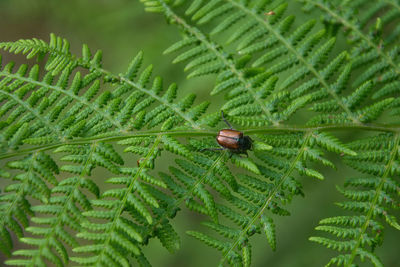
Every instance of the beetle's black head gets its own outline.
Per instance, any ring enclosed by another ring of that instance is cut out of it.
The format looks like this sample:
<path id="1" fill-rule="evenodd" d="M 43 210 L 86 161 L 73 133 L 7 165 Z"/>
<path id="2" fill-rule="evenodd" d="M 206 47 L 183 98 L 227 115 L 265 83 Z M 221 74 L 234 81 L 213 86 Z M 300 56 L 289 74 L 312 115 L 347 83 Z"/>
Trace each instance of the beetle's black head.
<path id="1" fill-rule="evenodd" d="M 245 151 L 248 150 L 250 150 L 252 146 L 252 139 L 248 136 L 243 136 L 243 138 L 241 140 L 240 148 Z"/>

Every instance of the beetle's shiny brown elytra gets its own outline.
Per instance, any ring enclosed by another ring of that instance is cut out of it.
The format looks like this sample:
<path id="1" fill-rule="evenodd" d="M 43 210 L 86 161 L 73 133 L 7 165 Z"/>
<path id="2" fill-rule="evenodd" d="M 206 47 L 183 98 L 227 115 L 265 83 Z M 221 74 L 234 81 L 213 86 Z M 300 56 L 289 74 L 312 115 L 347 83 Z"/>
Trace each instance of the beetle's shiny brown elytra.
<path id="1" fill-rule="evenodd" d="M 232 150 L 235 150 L 231 152 L 243 153 L 246 153 L 247 150 L 251 149 L 252 142 L 249 136 L 244 136 L 242 132 L 232 129 L 224 129 L 220 130 L 216 138 L 217 141 L 219 145 L 223 147 Z"/>
<path id="2" fill-rule="evenodd" d="M 217 136 L 216 139 L 218 143 L 222 148 L 218 149 L 217 148 L 211 149 L 202 149 L 205 150 L 220 150 L 227 149 L 231 151 L 232 153 L 245 154 L 247 155 L 247 150 L 251 149 L 252 147 L 252 140 L 249 136 L 245 136 L 244 137 L 243 132 L 239 131 L 233 129 L 229 122 L 225 120 L 224 115 L 222 110 L 221 112 L 221 116 L 223 120 L 228 126 L 231 129 L 223 129 L 219 131 Z"/>
<path id="3" fill-rule="evenodd" d="M 230 129 L 221 129 L 216 137 L 217 143 L 223 147 L 230 149 L 238 149 L 239 147 L 239 140 L 243 139 L 243 133 L 239 131 Z"/>

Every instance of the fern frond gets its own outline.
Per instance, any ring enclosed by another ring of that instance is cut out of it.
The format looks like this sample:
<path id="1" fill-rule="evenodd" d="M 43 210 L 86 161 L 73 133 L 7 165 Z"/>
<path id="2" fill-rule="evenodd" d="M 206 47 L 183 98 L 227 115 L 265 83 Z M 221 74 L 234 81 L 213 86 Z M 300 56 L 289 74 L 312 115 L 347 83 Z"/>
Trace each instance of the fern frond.
<path id="1" fill-rule="evenodd" d="M 180 118 L 173 121 L 175 125 L 184 122 L 191 124 L 195 128 L 201 127 L 193 121 L 197 119 L 204 113 L 207 104 L 201 103 L 196 107 L 192 107 L 191 103 L 171 103 L 176 96 L 172 91 L 176 91 L 176 86 L 171 85 L 164 96 L 159 95 L 163 89 L 160 77 L 156 77 L 151 88 L 147 89 L 152 73 L 151 66 L 139 73 L 142 62 L 142 54 L 140 53 L 133 59 L 126 73 L 121 76 L 113 75 L 109 72 L 101 68 L 100 57 L 90 58 L 90 53 L 88 46 L 83 45 L 82 59 L 72 55 L 71 62 L 75 59 L 75 65 L 90 70 L 91 73 L 83 77 L 78 71 L 74 76 L 72 82 L 68 86 L 68 80 L 73 68 L 64 68 L 56 85 L 52 85 L 53 75 L 50 71 L 40 82 L 38 75 L 38 67 L 36 66 L 29 72 L 29 77 L 24 77 L 28 69 L 23 65 L 15 74 L 11 73 L 12 65 L 8 64 L 0 74 L 3 78 L 3 86 L 8 86 L 1 92 L 8 101 L 1 115 L 5 116 L 10 109 L 21 102 L 21 98 L 38 87 L 42 89 L 30 96 L 30 105 L 22 105 L 18 108 L 19 113 L 14 112 L 5 120 L 9 124 L 25 111 L 29 111 L 33 114 L 20 120 L 9 135 L 18 133 L 13 142 L 14 147 L 18 145 L 25 136 L 33 130 L 25 126 L 21 128 L 24 122 L 28 122 L 36 117 L 40 123 L 47 127 L 38 124 L 37 128 L 51 128 L 41 130 L 45 132 L 53 132 L 52 136 L 43 136 L 29 140 L 30 143 L 40 144 L 62 140 L 71 136 L 78 136 L 83 132 L 87 132 L 86 136 L 108 132 L 113 128 L 120 132 L 125 132 L 133 127 L 143 127 L 145 123 L 150 129 L 164 122 L 173 114 L 178 113 Z M 101 76 L 108 82 L 122 82 L 112 93 L 106 91 L 98 95 Z M 34 48 L 31 40 L 21 40 L 14 43 L 2 43 L 6 47 L 14 47 L 16 52 L 21 52 L 20 47 L 29 48 L 29 43 Z M 140 116 L 142 111 L 156 101 L 163 104 L 143 118 Z M 61 131 L 52 122 L 58 119 L 57 125 L 61 124 L 63 129 L 74 124 L 74 128 Z M 128 114 L 137 114 L 139 120 L 134 123 L 128 119 Z M 47 53 L 52 54 L 59 50 L 49 43 Z M 49 112 L 52 107 L 49 117 L 40 116 L 45 111 Z M 55 39 L 60 40 L 62 39 L 51 34 L 51 43 Z M 192 108 L 188 114 L 184 113 L 188 107 Z M 68 106 L 73 101 L 77 102 L 72 107 Z M 66 107 L 70 108 L 69 112 L 64 111 Z M 95 104 L 88 104 L 88 100 Z M 192 95 L 191 101 L 195 100 Z M 59 133 L 56 137 L 54 133 Z"/>
<path id="2" fill-rule="evenodd" d="M 351 52 L 352 64 L 354 68 L 364 68 L 363 73 L 356 78 L 352 85 L 358 87 L 372 79 L 375 89 L 372 98 L 376 99 L 391 96 L 398 96 L 398 91 L 395 86 L 400 74 L 399 61 L 399 48 L 396 41 L 400 33 L 400 27 L 397 25 L 399 20 L 400 9 L 396 1 L 384 1 L 382 0 L 370 2 L 365 0 L 359 1 L 344 1 L 340 0 L 336 1 L 301 0 L 310 7 L 315 7 L 322 11 L 325 15 L 324 19 L 327 25 L 343 26 L 348 37 L 355 45 Z M 338 6 L 344 7 L 340 9 L 336 8 Z"/>
<path id="3" fill-rule="evenodd" d="M 189 209 L 199 210 L 200 206 L 204 207 L 203 212 L 211 217 L 216 222 L 218 222 L 218 216 L 215 202 L 213 197 L 207 189 L 203 185 L 203 183 L 208 184 L 213 188 L 223 195 L 230 197 L 230 193 L 223 181 L 217 174 L 216 168 L 220 165 L 223 158 L 223 154 L 217 158 L 213 158 L 195 157 L 194 159 L 197 163 L 196 165 L 183 160 L 177 159 L 177 163 L 184 171 L 170 166 L 170 171 L 174 176 L 174 178 L 165 174 L 161 175 L 171 191 L 175 193 L 179 193 L 178 198 L 180 202 L 184 200 L 183 195 L 190 200 L 185 202 Z M 195 196 L 204 204 L 202 205 L 196 201 L 198 200 L 190 199 Z M 187 188 L 183 190 L 181 183 Z"/>
<path id="4" fill-rule="evenodd" d="M 277 250 L 276 249 L 276 238 L 275 229 L 275 225 L 273 222 L 272 218 L 271 218 L 263 216 L 261 218 L 261 222 L 268 241 L 273 251 Z"/>
<path id="5" fill-rule="evenodd" d="M 21 260 L 28 264 L 44 266 L 47 259 L 57 266 L 63 266 L 68 263 L 69 259 L 67 252 L 67 246 L 76 247 L 78 243 L 70 231 L 81 231 L 84 220 L 81 209 L 84 211 L 92 210 L 92 206 L 88 198 L 83 191 L 84 188 L 98 197 L 99 193 L 99 189 L 95 183 L 86 177 L 91 175 L 91 170 L 97 166 L 101 166 L 113 172 L 118 171 L 118 167 L 114 164 L 122 164 L 122 160 L 112 147 L 108 144 L 94 143 L 89 146 L 74 147 L 70 146 L 60 147 L 57 151 L 69 154 L 61 158 L 62 161 L 67 161 L 80 164 L 82 166 L 72 165 L 65 165 L 61 166 L 60 171 L 69 172 L 74 175 L 61 181 L 58 185 L 52 188 L 51 193 L 52 194 L 47 205 L 34 206 L 32 209 L 36 216 L 31 219 L 35 226 L 31 226 L 25 229 L 34 236 L 41 236 L 36 238 L 28 237 L 20 238 L 21 242 L 38 247 L 36 249 L 22 250 L 15 251 L 13 255 L 26 257 L 29 259 L 11 259 L 5 262 L 9 265 L 17 265 Z M 43 214 L 48 215 L 45 217 L 38 215 Z"/>
<path id="6" fill-rule="evenodd" d="M 45 69 L 50 72 L 54 76 L 60 73 L 64 69 L 74 69 L 78 64 L 75 57 L 71 54 L 69 50 L 70 46 L 69 42 L 65 39 L 58 37 L 51 33 L 49 43 L 35 38 L 26 40 L 20 40 L 16 42 L 5 42 L 0 44 L 0 48 L 15 54 L 21 53 L 25 55 L 29 59 L 36 57 L 40 60 L 44 58 L 47 54 L 50 57 L 47 59 Z"/>
<path id="7" fill-rule="evenodd" d="M 39 200 L 43 203 L 49 203 L 50 194 L 49 183 L 55 185 L 59 184 L 54 176 L 59 173 L 58 167 L 51 157 L 46 154 L 39 152 L 31 155 L 21 160 L 8 162 L 7 167 L 13 170 L 19 170 L 12 176 L 8 173 L 3 173 L 2 178 L 11 178 L 17 182 L 6 186 L 0 196 L 1 206 L 0 205 L 1 216 L 0 220 L 1 232 L 0 238 L 1 242 L 0 249 L 6 254 L 10 255 L 13 244 L 11 234 L 12 231 L 21 239 L 24 235 L 23 228 L 27 228 L 29 224 L 28 216 L 34 214 L 31 204 L 27 198 L 32 197 Z"/>
<path id="8" fill-rule="evenodd" d="M 36 58 L 46 64 L 16 66 L 11 62 L 0 68 L 0 159 L 22 156 L 15 160 L 4 160 L 5 166 L 0 168 L 0 177 L 16 179 L 0 196 L 1 249 L 7 254 L 11 253 L 13 231 L 26 248 L 15 250 L 6 265 L 55 265 L 117 266 L 150 265 L 143 252 L 150 239 L 156 237 L 169 252 L 173 253 L 180 249 L 180 238 L 172 226 L 172 220 L 183 206 L 206 218 L 201 227 L 186 233 L 223 253 L 220 265 L 250 266 L 252 258 L 251 236 L 263 233 L 273 251 L 277 247 L 275 217 L 291 215 L 286 205 L 303 192 L 300 176 L 324 179 L 322 166 L 336 167 L 333 161 L 324 156 L 327 151 L 341 155 L 348 166 L 363 173 L 360 177 L 349 179 L 338 189 L 348 200 L 337 204 L 348 212 L 359 215 L 338 216 L 322 220 L 317 229 L 335 237 L 311 237 L 313 241 L 343 252 L 328 263 L 349 265 L 367 259 L 377 266 L 382 266 L 374 250 L 382 241 L 382 219 L 395 228 L 400 230 L 400 225 L 391 210 L 399 207 L 397 177 L 400 173 L 398 125 L 372 125 L 389 107 L 394 115 L 399 109 L 397 75 L 398 49 L 392 39 L 388 48 L 381 47 L 382 26 L 398 21 L 396 13 L 385 9 L 394 2 L 387 1 L 371 4 L 364 0 L 343 2 L 354 10 L 365 6 L 372 7 L 356 22 L 339 10 L 319 8 L 345 24 L 347 19 L 361 42 L 350 46 L 355 49 L 339 52 L 333 30 L 325 20 L 326 30 L 315 19 L 296 24 L 294 16 L 286 15 L 289 6 L 281 1 L 193 0 L 141 0 L 148 11 L 163 13 L 169 22 L 182 29 L 183 39 L 169 47 L 165 53 L 177 53 L 174 62 L 185 62 L 189 78 L 214 74 L 217 80 L 210 95 L 224 94 L 224 103 L 213 112 L 206 111 L 213 101 L 198 102 L 194 93 L 181 96 L 175 83 L 165 86 L 161 77 L 153 77 L 154 65 L 143 66 L 143 53 L 138 53 L 123 73 L 115 74 L 103 68 L 100 50 L 93 55 L 87 46 L 83 44 L 81 56 L 71 54 L 67 40 L 51 35 L 49 43 L 35 39 L 0 43 L 0 49 Z M 246 156 L 228 150 L 215 152 L 217 130 L 213 129 L 220 121 L 221 109 L 225 112 L 227 120 L 241 126 L 258 126 L 254 129 L 240 129 L 253 140 Z M 328 131 L 337 129 L 378 131 L 385 133 L 347 144 Z M 101 182 L 95 179 L 96 170 L 106 171 L 108 188 L 100 194 Z M 373 26 L 372 32 L 364 29 L 379 14 L 384 14 Z M 162 173 L 158 168 L 160 162 L 170 164 Z M 289 124 L 307 119 L 307 126 Z M 60 156 L 50 158 L 50 151 Z M 331 5 L 325 1 L 320 5 Z M 308 107 L 311 112 L 303 113 Z"/>
<path id="9" fill-rule="evenodd" d="M 114 189 L 110 189 L 104 192 L 99 200 L 91 201 L 95 209 L 82 213 L 87 219 L 83 224 L 81 231 L 77 236 L 95 243 L 74 248 L 73 251 L 77 253 L 85 253 L 85 255 L 70 258 L 71 260 L 83 265 L 90 265 L 101 264 L 99 265 L 129 266 L 132 258 L 141 256 L 142 254 L 140 247 L 143 241 L 144 229 L 149 228 L 153 223 L 153 217 L 150 210 L 160 208 L 157 197 L 154 196 L 148 188 L 149 185 L 140 181 L 142 176 L 147 177 L 146 173 L 145 163 L 157 154 L 157 147 L 161 141 L 161 137 L 157 137 L 152 143 L 149 151 L 145 156 L 143 163 L 139 168 L 121 168 L 118 173 L 126 176 L 112 178 L 107 181 L 111 183 L 123 185 L 125 187 Z M 165 230 L 161 227 L 159 233 L 163 241 L 167 239 Z M 95 221 L 92 222 L 93 219 L 101 219 L 101 222 Z M 124 217 L 130 215 L 129 219 Z"/>
<path id="10" fill-rule="evenodd" d="M 39 234 L 39 238 L 25 238 L 21 237 L 21 241 L 38 247 L 36 249 L 15 251 L 15 255 L 24 256 L 28 259 L 10 259 L 6 264 L 36 264 L 43 265 L 46 259 L 59 266 L 69 263 L 69 257 L 66 253 L 68 246 L 78 247 L 78 243 L 70 233 L 64 229 L 64 225 L 75 231 L 81 232 L 80 237 L 93 238 L 89 230 L 97 230 L 95 224 L 88 224 L 80 209 L 75 206 L 77 202 L 88 216 L 107 216 L 111 213 L 91 211 L 91 206 L 113 208 L 109 201 L 91 201 L 77 188 L 85 188 L 98 196 L 97 186 L 85 177 L 90 176 L 93 169 L 100 166 L 117 175 L 121 174 L 137 177 L 126 186 L 131 190 L 110 190 L 102 194 L 103 198 L 113 197 L 120 200 L 119 213 L 128 212 L 135 218 L 140 216 L 138 229 L 131 220 L 120 222 L 127 227 L 126 231 L 135 242 L 128 241 L 121 237 L 118 229 L 108 229 L 108 243 L 104 244 L 104 249 L 97 254 L 99 246 L 80 247 L 82 252 L 96 252 L 92 258 L 74 257 L 75 261 L 88 265 L 95 257 L 98 262 L 122 264 L 126 264 L 130 259 L 110 257 L 109 251 L 119 250 L 120 246 L 129 251 L 135 251 L 135 256 L 139 262 L 146 262 L 139 245 L 145 237 L 158 236 L 169 251 L 175 251 L 179 246 L 169 224 L 164 219 L 171 214 L 160 207 L 160 200 L 170 205 L 171 199 L 153 186 L 166 187 L 164 183 L 145 171 L 145 168 L 153 168 L 155 159 L 163 149 L 190 159 L 191 155 L 186 147 L 178 140 L 171 136 L 161 134 L 156 138 L 147 138 L 136 141 L 132 138 L 121 141 L 121 145 L 128 145 L 124 151 L 142 154 L 145 158 L 138 161 L 139 169 L 121 169 L 118 165 L 124 163 L 121 157 L 114 149 L 112 145 L 96 141 L 105 136 L 120 136 L 133 129 L 153 128 L 161 124 L 164 131 L 187 123 L 197 129 L 204 126 L 196 121 L 202 119 L 203 123 L 215 124 L 215 117 L 202 117 L 208 105 L 207 101 L 194 106 L 194 94 L 175 102 L 177 85 L 170 85 L 163 96 L 162 80 L 158 76 L 154 79 L 150 89 L 146 88 L 151 79 L 152 71 L 151 66 L 140 72 L 142 57 L 141 53 L 134 58 L 124 75 L 111 75 L 97 64 L 88 64 L 92 61 L 89 49 L 84 45 L 82 58 L 71 56 L 68 49 L 63 50 L 64 56 L 75 63 L 70 66 L 85 68 L 90 72 L 84 76 L 66 67 L 57 78 L 53 68 L 41 80 L 38 74 L 39 66 L 34 66 L 27 76 L 28 69 L 24 64 L 13 74 L 11 64 L 6 65 L 2 72 L 2 100 L 5 104 L 1 116 L 8 116 L 2 132 L 2 151 L 15 149 L 24 144 L 29 144 L 34 146 L 56 148 L 54 152 L 65 153 L 61 160 L 71 162 L 60 167 L 61 172 L 71 173 L 75 176 L 64 180 L 51 191 L 52 196 L 48 205 L 37 206 L 31 211 L 29 203 L 20 198 L 21 210 L 9 209 L 13 214 L 6 215 L 11 219 L 14 215 L 27 227 L 27 218 L 19 216 L 22 210 L 36 216 L 31 220 L 40 226 L 32 226 L 29 231 L 33 234 Z M 42 201 L 51 193 L 42 180 L 36 181 L 40 176 L 54 184 L 58 183 L 49 170 L 58 171 L 58 166 L 47 161 L 48 166 L 38 170 L 38 162 L 34 167 L 40 174 L 32 178 L 29 171 L 24 183 L 32 183 L 36 185 L 28 190 L 24 187 L 20 188 L 21 193 L 37 197 L 43 192 Z M 34 52 L 35 43 L 28 40 L 5 45 L 17 52 L 22 52 L 17 47 L 29 47 Z M 114 83 L 119 80 L 116 90 L 99 92 L 103 81 Z M 9 234 L 5 227 L 2 236 L 5 242 L 4 250 L 7 254 L 11 248 Z M 160 218 L 157 223 L 157 227 L 147 233 L 142 233 L 144 229 L 149 228 L 157 214 Z M 57 53 L 58 46 L 50 45 L 40 53 Z M 229 195 L 229 190 L 215 182 L 210 182 L 217 189 Z M 163 103 L 146 114 L 145 110 L 155 101 Z M 25 168 L 25 163 L 9 162 L 11 168 Z M 90 143 L 80 142 L 68 144 L 69 140 L 79 138 L 86 138 Z M 152 149 L 146 150 L 140 145 L 143 141 L 154 144 Z M 39 214 L 52 214 L 54 220 L 43 220 Z M 110 178 L 111 183 L 125 183 L 124 179 Z M 8 219 L 3 221 L 6 226 L 14 227 L 13 221 Z M 4 196 L 6 202 L 12 202 L 13 198 Z M 205 189 L 201 196 L 206 197 L 208 193 Z M 22 234 L 19 227 L 12 230 Z M 73 218 L 65 221 L 69 213 Z M 22 99 L 28 95 L 26 104 Z M 136 121 L 130 118 L 137 114 Z M 100 58 L 95 56 L 98 64 Z M 74 74 L 71 82 L 68 80 Z M 64 41 L 66 47 L 68 42 Z M 141 182 L 135 180 L 140 178 Z"/>
<path id="11" fill-rule="evenodd" d="M 321 226 L 316 227 L 316 230 L 323 231 L 334 235 L 338 238 L 344 241 L 323 237 L 311 237 L 310 240 L 316 242 L 345 254 L 332 258 L 328 265 L 334 264 L 346 266 L 352 265 L 358 256 L 362 260 L 369 259 L 374 266 L 384 266 L 374 252 L 375 248 L 381 244 L 383 225 L 378 219 L 383 217 L 390 226 L 400 230 L 400 226 L 396 220 L 395 216 L 391 215 L 389 209 L 398 209 L 398 190 L 400 185 L 392 178 L 399 175 L 398 164 L 400 139 L 397 133 L 388 135 L 374 136 L 361 141 L 356 141 L 348 146 L 358 152 L 357 155 L 345 160 L 348 165 L 367 175 L 366 177 L 348 179 L 345 185 L 347 187 L 354 187 L 354 190 L 344 189 L 338 187 L 338 190 L 351 201 L 337 203 L 339 206 L 347 210 L 360 213 L 365 215 L 357 215 L 327 218 L 320 221 Z M 372 144 L 373 140 L 376 147 L 363 146 L 365 144 Z M 382 151 L 374 149 L 383 149 Z"/>
<path id="12" fill-rule="evenodd" d="M 192 45 L 196 45 L 199 41 L 201 46 L 196 46 L 177 57 L 180 61 L 184 59 L 196 58 L 195 61 L 188 62 L 188 69 L 192 69 L 196 65 L 199 69 L 195 70 L 196 74 L 200 73 L 204 74 L 209 73 L 212 68 L 214 72 L 219 73 L 219 81 L 212 93 L 213 94 L 230 89 L 234 92 L 238 92 L 244 88 L 248 93 L 244 94 L 240 92 L 240 99 L 232 99 L 236 104 L 230 104 L 226 107 L 236 107 L 245 100 L 247 104 L 253 104 L 253 106 L 242 106 L 241 109 L 237 108 L 235 110 L 229 111 L 229 115 L 253 117 L 256 115 L 263 117 L 259 121 L 260 125 L 269 121 L 275 121 L 279 118 L 271 117 L 273 108 L 263 103 L 265 98 L 270 94 L 265 92 L 263 88 L 259 93 L 256 89 L 260 83 L 273 73 L 270 72 L 266 73 L 261 69 L 257 71 L 257 67 L 247 68 L 246 64 L 248 57 L 244 56 L 235 62 L 220 51 L 219 46 L 207 38 L 195 27 L 190 25 L 186 22 L 174 12 L 168 4 L 158 0 L 158 5 L 170 19 L 178 21 L 180 25 L 190 37 L 178 42 L 165 51 L 172 52 Z M 188 10 L 200 12 L 193 17 L 204 16 L 204 10 L 210 8 L 209 4 L 205 9 L 202 9 L 203 2 L 198 5 L 191 5 Z M 236 7 L 230 2 L 221 6 L 225 13 L 233 11 Z M 207 15 L 207 20 L 199 20 L 203 23 L 214 18 L 214 16 Z M 212 6 L 221 4 L 221 1 L 215 1 Z M 200 54 L 208 50 L 208 54 L 199 56 Z M 271 91 L 271 85 L 266 84 L 269 88 L 266 90 Z M 281 120 L 288 119 L 284 115 Z M 259 78 L 256 78 L 258 74 L 262 74 Z M 218 11 L 215 15 L 221 14 Z M 254 82 L 252 78 L 255 74 Z M 236 32 L 237 36 L 241 36 Z M 236 18 L 244 16 L 241 15 Z M 245 98 L 250 99 L 246 101 Z M 239 121 L 246 121 L 244 119 Z"/>
<path id="13" fill-rule="evenodd" d="M 235 228 L 229 225 L 218 225 L 206 224 L 206 226 L 216 231 L 228 239 L 222 247 L 213 241 L 221 239 L 216 239 L 204 234 L 198 233 L 194 236 L 198 237 L 203 236 L 199 239 L 209 245 L 218 247 L 224 255 L 222 262 L 227 260 L 233 265 L 240 263 L 246 265 L 250 264 L 251 247 L 247 239 L 256 232 L 259 232 L 261 228 L 265 229 L 270 244 L 274 249 L 275 245 L 274 229 L 272 232 L 270 220 L 267 224 L 265 220 L 261 222 L 264 226 L 258 225 L 256 222 L 265 209 L 269 209 L 272 213 L 282 214 L 282 208 L 273 199 L 278 196 L 279 201 L 287 198 L 291 198 L 292 194 L 299 194 L 298 188 L 290 193 L 291 189 L 284 186 L 290 179 L 285 175 L 282 176 L 271 169 L 258 164 L 257 165 L 261 175 L 257 178 L 253 176 L 241 176 L 240 183 L 234 197 L 229 199 L 229 203 L 234 204 L 235 210 L 224 205 L 219 206 L 219 211 L 228 219 L 232 221 Z M 222 229 L 230 229 L 231 234 L 227 233 Z M 233 230 L 239 225 L 240 230 Z M 264 155 L 258 158 L 264 160 Z M 294 169 L 289 167 L 290 172 Z M 244 211 L 244 215 L 240 211 Z"/>
<path id="14" fill-rule="evenodd" d="M 301 185 L 293 176 L 295 172 L 311 177 L 322 178 L 321 174 L 315 170 L 305 167 L 307 160 L 315 160 L 323 162 L 330 166 L 334 165 L 322 157 L 322 152 L 313 146 L 317 145 L 340 153 L 345 150 L 347 154 L 355 155 L 355 153 L 336 139 L 327 135 L 321 135 L 321 142 L 314 139 L 317 134 L 309 132 L 302 137 L 296 133 L 289 135 L 281 134 L 260 136 L 263 142 L 273 146 L 273 150 L 255 152 L 257 161 L 253 162 L 259 171 L 252 175 L 242 174 L 238 176 L 236 191 L 229 196 L 221 194 L 225 201 L 216 204 L 217 211 L 228 219 L 228 223 L 205 223 L 204 225 L 210 230 L 216 231 L 220 236 L 216 238 L 208 234 L 197 231 L 189 231 L 188 233 L 208 245 L 216 248 L 224 254 L 220 264 L 227 260 L 231 265 L 239 264 L 246 265 L 250 264 L 251 247 L 249 239 L 253 234 L 258 233 L 263 229 L 273 250 L 276 249 L 275 227 L 271 217 L 263 215 L 267 210 L 273 214 L 280 215 L 286 215 L 290 213 L 281 206 L 290 202 L 295 195 L 302 195 Z M 178 192 L 179 186 L 175 182 L 173 191 Z M 168 185 L 173 181 L 170 177 Z M 196 142 L 191 142 L 201 148 Z M 186 180 L 181 180 L 184 184 Z"/>
<path id="15" fill-rule="evenodd" d="M 163 13 L 184 31 L 184 39 L 172 45 L 166 52 L 181 52 L 176 61 L 188 61 L 187 69 L 194 70 L 194 75 L 216 73 L 217 81 L 211 95 L 230 90 L 227 94 L 229 101 L 223 106 L 229 119 L 235 123 L 248 126 L 250 121 L 256 125 L 275 124 L 288 120 L 297 110 L 316 100 L 327 99 L 325 102 L 314 104 L 313 111 L 335 111 L 335 113 L 319 115 L 310 120 L 310 125 L 340 123 L 364 123 L 372 121 L 390 106 L 390 100 L 372 105 L 370 109 L 362 110 L 354 108 L 362 98 L 362 93 L 366 94 L 365 90 L 357 91 L 355 96 L 344 97 L 340 95 L 350 77 L 351 67 L 348 53 L 343 52 L 328 63 L 327 58 L 335 43 L 335 38 L 324 40 L 325 31 L 314 31 L 315 21 L 311 20 L 301 25 L 295 30 L 290 30 L 294 20 L 293 16 L 283 16 L 288 4 L 269 3 L 274 9 L 274 16 L 265 18 L 264 13 L 267 3 L 214 0 L 210 3 L 199 1 L 188 6 L 186 12 L 198 25 L 214 23 L 215 27 L 210 33 L 228 32 L 232 33 L 226 43 L 238 43 L 236 50 L 242 56 L 237 58 L 223 51 L 223 46 L 212 38 L 207 38 L 207 33 L 200 28 L 190 24 L 183 16 L 179 16 L 174 10 L 174 1 L 143 1 L 145 5 L 157 5 L 158 11 Z M 286 80 L 276 84 L 276 74 L 293 69 Z M 290 99 L 276 98 L 290 88 Z M 373 78 L 366 71 L 363 75 Z M 251 59 L 254 54 L 256 60 Z"/>

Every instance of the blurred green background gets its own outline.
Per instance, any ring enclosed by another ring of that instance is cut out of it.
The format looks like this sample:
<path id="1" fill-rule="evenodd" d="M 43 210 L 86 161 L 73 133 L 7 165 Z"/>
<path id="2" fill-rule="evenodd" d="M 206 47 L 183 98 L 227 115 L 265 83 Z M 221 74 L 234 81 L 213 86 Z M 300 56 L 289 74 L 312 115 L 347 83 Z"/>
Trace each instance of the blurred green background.
<path id="1" fill-rule="evenodd" d="M 104 68 L 115 73 L 122 72 L 137 52 L 144 51 L 146 65 L 153 64 L 156 74 L 164 77 L 164 85 L 175 81 L 184 93 L 192 92 L 197 94 L 199 100 L 209 99 L 212 103 L 210 110 L 217 110 L 223 100 L 221 97 L 210 98 L 209 93 L 213 85 L 213 77 L 204 77 L 187 80 L 183 71 L 183 65 L 171 65 L 173 55 L 163 56 L 162 51 L 180 38 L 179 30 L 175 27 L 167 24 L 163 16 L 144 12 L 142 4 L 136 0 L 88 0 L 84 1 L 72 0 L 63 1 L 57 0 L 0 0 L 0 41 L 13 41 L 32 37 L 48 40 L 50 32 L 70 40 L 72 53 L 80 54 L 82 43 L 88 44 L 92 51 L 99 49 L 103 50 Z M 336 207 L 333 202 L 343 199 L 335 188 L 335 184 L 343 184 L 344 178 L 354 173 L 339 162 L 333 155 L 331 159 L 337 163 L 340 171 L 325 169 L 321 169 L 326 178 L 323 182 L 309 179 L 311 178 L 299 178 L 304 186 L 305 198 L 295 198 L 293 203 L 286 208 L 293 214 L 288 217 L 275 218 L 277 229 L 277 252 L 272 252 L 263 234 L 253 238 L 253 266 L 289 267 L 294 266 L 323 266 L 334 253 L 314 243 L 308 242 L 308 237 L 315 234 L 314 228 L 322 218 L 338 215 L 343 215 L 343 211 Z M 220 258 L 220 253 L 185 235 L 185 231 L 199 229 L 199 222 L 205 219 L 184 210 L 178 214 L 174 224 L 182 239 L 181 250 L 175 254 L 170 254 L 163 248 L 158 240 L 151 240 L 144 254 L 154 266 L 189 266 L 193 267 L 216 266 Z M 386 267 L 400 266 L 399 245 L 400 234 L 389 228 L 386 229 L 384 246 L 377 249 Z M 296 15 L 296 21 L 303 21 L 314 14 L 299 13 L 298 5 L 290 2 L 291 6 L 288 12 Z M 97 171 L 97 181 L 105 179 L 107 174 Z M 23 60 L 3 53 L 5 62 L 10 59 Z M 339 42 L 338 51 L 346 46 L 346 42 Z"/>

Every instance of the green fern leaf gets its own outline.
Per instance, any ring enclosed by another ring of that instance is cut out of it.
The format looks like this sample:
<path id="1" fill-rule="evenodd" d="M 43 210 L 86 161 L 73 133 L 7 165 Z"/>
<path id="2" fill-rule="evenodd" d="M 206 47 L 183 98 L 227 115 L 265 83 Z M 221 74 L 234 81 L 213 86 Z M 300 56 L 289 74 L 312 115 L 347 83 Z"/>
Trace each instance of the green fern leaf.
<path id="1" fill-rule="evenodd" d="M 362 261 L 366 258 L 369 259 L 374 266 L 384 266 L 374 252 L 374 248 L 381 244 L 381 234 L 383 227 L 381 222 L 377 221 L 378 216 L 384 217 L 387 223 L 393 227 L 399 230 L 398 224 L 395 217 L 389 213 L 389 208 L 393 208 L 395 190 L 394 192 L 393 181 L 389 176 L 393 174 L 393 167 L 397 165 L 399 138 L 397 134 L 395 135 L 387 135 L 388 139 L 382 139 L 381 136 L 374 136 L 361 141 L 356 141 L 348 147 L 352 149 L 359 149 L 356 155 L 351 156 L 345 161 L 351 166 L 363 173 L 371 174 L 371 177 L 363 178 L 352 178 L 347 181 L 346 186 L 351 186 L 356 188 L 356 190 L 345 190 L 338 187 L 338 190 L 347 198 L 352 201 L 338 203 L 339 206 L 347 210 L 358 212 L 367 215 L 361 216 L 350 216 L 334 217 L 325 219 L 320 222 L 321 226 L 316 227 L 316 230 L 324 231 L 332 234 L 341 239 L 348 239 L 345 241 L 339 241 L 328 238 L 316 237 L 311 237 L 310 240 L 339 251 L 346 251 L 347 254 L 332 258 L 328 265 L 333 264 L 340 264 L 348 266 L 354 263 L 356 257 L 360 257 Z M 375 156 L 375 146 L 379 146 L 386 149 L 378 152 L 386 153 L 386 156 Z M 363 144 L 370 144 L 373 139 L 375 144 L 371 147 L 366 146 Z M 366 157 L 358 155 L 366 153 L 372 154 Z M 372 168 L 368 164 L 373 164 Z M 359 165 L 354 164 L 356 161 Z"/>
<path id="2" fill-rule="evenodd" d="M 274 252 L 276 249 L 276 242 L 275 225 L 270 217 L 268 218 L 263 216 L 261 219 L 262 226 L 267 238 L 268 242 Z"/>

